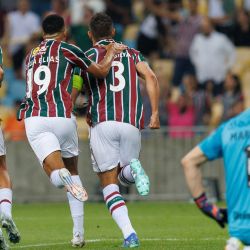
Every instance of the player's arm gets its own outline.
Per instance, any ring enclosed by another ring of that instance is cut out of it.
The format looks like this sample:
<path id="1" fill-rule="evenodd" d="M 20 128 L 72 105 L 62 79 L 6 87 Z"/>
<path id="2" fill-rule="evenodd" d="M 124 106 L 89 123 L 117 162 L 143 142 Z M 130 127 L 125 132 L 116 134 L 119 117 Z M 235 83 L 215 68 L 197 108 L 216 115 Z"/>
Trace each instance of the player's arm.
<path id="1" fill-rule="evenodd" d="M 76 100 L 82 90 L 83 86 L 83 80 L 82 76 L 78 74 L 74 74 L 72 79 L 73 83 L 73 86 L 71 96 L 72 102 L 74 106 L 76 101 Z"/>
<path id="2" fill-rule="evenodd" d="M 107 51 L 107 52 L 103 60 L 98 64 L 92 61 L 88 58 L 86 57 L 84 52 L 79 48 L 76 46 L 69 44 L 63 43 L 62 47 L 61 48 L 63 53 L 65 57 L 69 62 L 94 75 L 95 77 L 100 78 L 105 78 L 107 75 L 111 67 L 111 65 L 115 55 L 121 53 L 125 48 L 126 50 L 127 46 L 120 44 L 115 43 L 111 43 L 105 47 Z"/>
<path id="3" fill-rule="evenodd" d="M 128 47 L 124 45 L 116 43 L 111 43 L 107 45 L 106 44 L 105 48 L 107 51 L 105 56 L 103 60 L 98 64 L 94 62 L 92 62 L 90 66 L 86 69 L 86 71 L 94 75 L 95 77 L 100 78 L 105 78 L 107 75 L 110 69 L 115 55 L 120 53 L 125 49 Z"/>
<path id="4" fill-rule="evenodd" d="M 218 208 L 215 204 L 210 203 L 207 198 L 204 187 L 202 183 L 202 178 L 201 167 L 208 159 L 212 160 L 221 156 L 221 143 L 220 139 L 221 127 L 218 130 L 206 139 L 198 146 L 197 146 L 192 150 L 182 159 L 181 163 L 183 167 L 184 172 L 187 184 L 190 191 L 198 208 L 205 214 L 216 221 L 220 226 L 224 228 L 227 221 L 227 209 Z"/>
<path id="5" fill-rule="evenodd" d="M 136 64 L 136 68 L 138 73 L 140 77 L 142 77 L 145 81 L 147 92 L 149 96 L 151 107 L 152 113 L 149 126 L 152 129 L 156 129 L 160 128 L 159 113 L 159 108 L 158 110 L 159 104 L 159 86 L 158 81 L 156 76 L 152 70 L 146 62 L 142 61 Z"/>

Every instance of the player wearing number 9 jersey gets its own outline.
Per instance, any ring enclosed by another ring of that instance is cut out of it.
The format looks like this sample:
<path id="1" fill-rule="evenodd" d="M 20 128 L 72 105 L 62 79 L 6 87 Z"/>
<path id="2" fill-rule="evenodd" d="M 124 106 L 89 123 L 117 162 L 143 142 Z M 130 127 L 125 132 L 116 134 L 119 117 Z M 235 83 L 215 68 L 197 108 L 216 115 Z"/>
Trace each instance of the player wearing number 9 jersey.
<path id="1" fill-rule="evenodd" d="M 223 124 L 184 157 L 182 163 L 189 188 L 198 206 L 204 213 L 218 222 L 222 227 L 228 221 L 229 229 L 229 233 L 232 238 L 227 242 L 226 250 L 237 250 L 250 249 L 250 163 L 250 109 L 247 110 L 234 118 Z M 223 157 L 224 162 L 224 166 L 226 189 L 227 217 L 224 209 L 218 209 L 215 205 L 209 203 L 206 198 L 202 184 L 202 177 L 200 167 L 203 164 L 207 161 L 212 161 Z M 244 248 L 243 244 L 249 246 Z"/>
<path id="2" fill-rule="evenodd" d="M 147 90 L 150 98 L 152 113 L 150 124 L 150 128 L 159 128 L 158 104 L 159 92 L 157 79 L 140 53 L 136 49 L 128 48 L 115 57 L 110 71 L 105 79 L 97 79 L 93 75 L 83 72 L 73 78 L 75 87 L 72 96 L 74 101 L 81 88 L 81 83 L 79 77 L 80 74 L 89 93 L 89 119 L 91 127 L 90 130 L 90 144 L 92 156 L 93 169 L 99 176 L 103 190 L 104 199 L 109 210 L 113 218 L 123 233 L 124 241 L 123 247 L 135 247 L 139 245 L 138 239 L 134 229 L 131 224 L 125 202 L 119 191 L 118 178 L 123 185 L 129 185 L 135 183 L 140 195 L 147 195 L 149 192 L 149 179 L 138 160 L 141 146 L 141 137 L 140 130 L 144 128 L 143 109 L 142 99 L 140 94 L 139 77 L 144 78 Z M 108 15 L 100 13 L 95 15 L 90 22 L 90 27 L 89 36 L 93 42 L 94 47 L 85 53 L 89 59 L 93 60 L 97 63 L 103 59 L 106 53 L 100 45 L 105 45 L 115 42 L 112 38 L 115 32 L 111 19 Z"/>
<path id="3" fill-rule="evenodd" d="M 83 70 L 93 73 L 96 77 L 105 77 L 110 69 L 112 60 L 116 53 L 120 52 L 127 47 L 115 44 L 106 47 L 108 55 L 104 58 L 100 64 L 97 64 L 87 58 L 83 52 L 77 47 L 64 42 L 66 36 L 66 32 L 63 18 L 57 15 L 49 15 L 44 19 L 42 24 L 44 35 L 44 39 L 39 46 L 31 50 L 26 59 L 26 73 L 27 91 L 25 100 L 21 106 L 18 115 L 18 119 L 25 119 L 25 126 L 26 132 L 29 142 L 37 157 L 51 181 L 57 187 L 66 187 L 73 223 L 74 224 L 72 246 L 84 246 L 83 225 L 83 203 L 87 198 L 87 193 L 83 187 L 77 171 L 78 143 L 77 131 L 75 118 L 72 115 L 72 107 L 71 94 L 72 86 L 71 79 L 74 67 L 78 66 Z"/>

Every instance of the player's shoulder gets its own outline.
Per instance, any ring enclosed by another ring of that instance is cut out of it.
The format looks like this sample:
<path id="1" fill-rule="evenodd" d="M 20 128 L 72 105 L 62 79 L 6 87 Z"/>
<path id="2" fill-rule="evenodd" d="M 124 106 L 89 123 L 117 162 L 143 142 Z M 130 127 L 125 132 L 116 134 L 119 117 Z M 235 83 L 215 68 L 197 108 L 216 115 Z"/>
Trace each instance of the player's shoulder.
<path id="1" fill-rule="evenodd" d="M 236 116 L 232 118 L 228 121 L 226 125 L 229 129 L 245 127 L 250 126 L 250 108 L 247 109 Z"/>

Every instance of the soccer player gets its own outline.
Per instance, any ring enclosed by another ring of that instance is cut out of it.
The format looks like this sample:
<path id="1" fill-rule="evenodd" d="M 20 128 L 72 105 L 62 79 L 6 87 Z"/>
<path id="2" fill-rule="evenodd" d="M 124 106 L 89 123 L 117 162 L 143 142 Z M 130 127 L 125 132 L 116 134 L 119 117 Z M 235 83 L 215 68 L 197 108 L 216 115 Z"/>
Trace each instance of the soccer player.
<path id="1" fill-rule="evenodd" d="M 202 212 L 213 219 L 223 228 L 228 221 L 230 238 L 227 243 L 225 250 L 235 250 L 250 249 L 250 108 L 246 111 L 218 127 L 215 131 L 192 150 L 182 159 L 182 163 L 187 183 L 196 204 Z M 220 158 L 224 158 L 224 163 L 226 190 L 226 195 L 227 209 L 222 209 L 211 203 L 207 199 L 202 182 L 201 166 L 207 161 L 211 161 Z M 243 247 L 244 244 L 249 247 Z"/>
<path id="2" fill-rule="evenodd" d="M 20 240 L 20 235 L 16 226 L 12 218 L 12 187 L 9 175 L 7 170 L 6 159 L 6 151 L 3 136 L 1 128 L 0 131 L 0 201 L 1 221 L 2 227 L 6 229 L 9 240 L 13 243 L 18 243 Z M 2 67 L 3 63 L 2 50 L 0 46 L 0 88 L 4 76 L 4 72 Z M 4 249 L 2 250 L 8 249 L 8 246 L 5 240 L 2 232 L 0 228 L 0 249 Z"/>
<path id="3" fill-rule="evenodd" d="M 120 52 L 126 47 L 122 45 L 113 44 L 106 46 L 107 54 L 100 64 L 95 63 L 87 58 L 81 49 L 77 47 L 64 42 L 66 35 L 65 25 L 63 18 L 58 15 L 49 15 L 43 20 L 42 25 L 44 35 L 44 39 L 39 46 L 33 49 L 27 55 L 25 64 L 26 68 L 26 73 L 27 91 L 25 100 L 21 106 L 18 115 L 18 119 L 25 119 L 25 127 L 27 136 L 30 144 L 44 170 L 49 177 L 53 185 L 59 188 L 64 187 L 68 190 L 67 194 L 74 226 L 73 227 L 73 234 L 72 245 L 81 247 L 84 245 L 83 224 L 83 203 L 87 198 L 87 194 L 82 185 L 77 169 L 78 143 L 78 139 L 75 119 L 72 114 L 72 105 L 71 96 L 72 84 L 71 79 L 73 70 L 76 65 L 83 70 L 91 73 L 98 77 L 105 77 L 110 69 L 112 61 L 116 53 Z"/>
<path id="4" fill-rule="evenodd" d="M 89 95 L 89 124 L 91 125 L 90 132 L 90 144 L 92 155 L 93 168 L 100 178 L 104 199 L 109 210 L 113 218 L 123 233 L 124 240 L 123 247 L 135 247 L 139 246 L 139 241 L 135 231 L 131 224 L 125 202 L 119 191 L 118 180 L 124 185 L 129 185 L 135 183 L 140 195 L 147 195 L 149 192 L 149 179 L 138 160 L 141 146 L 141 135 L 140 130 L 144 128 L 144 119 L 142 99 L 140 94 L 139 77 L 142 77 L 145 81 L 146 88 L 150 98 L 152 114 L 149 126 L 152 130 L 160 127 L 158 111 L 159 85 L 155 75 L 146 62 L 140 52 L 132 48 L 128 48 L 120 54 L 116 55 L 109 73 L 107 77 L 102 79 L 97 79 L 91 74 L 78 72 L 82 77 L 84 83 L 88 89 Z M 105 14 L 99 13 L 94 16 L 90 22 L 89 36 L 95 46 L 85 53 L 88 57 L 98 63 L 105 57 L 106 51 L 99 45 L 106 45 L 114 42 L 113 38 L 115 31 L 111 18 Z M 78 77 L 74 76 L 73 91 L 72 99 L 75 100 L 78 93 L 81 89 L 81 83 Z"/>

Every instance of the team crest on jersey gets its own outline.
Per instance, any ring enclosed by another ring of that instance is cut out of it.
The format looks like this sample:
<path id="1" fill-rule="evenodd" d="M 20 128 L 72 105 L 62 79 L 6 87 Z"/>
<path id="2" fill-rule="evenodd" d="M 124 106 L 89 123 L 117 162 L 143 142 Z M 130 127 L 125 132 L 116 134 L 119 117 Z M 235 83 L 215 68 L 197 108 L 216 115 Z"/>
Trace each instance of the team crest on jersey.
<path id="1" fill-rule="evenodd" d="M 33 50 L 32 55 L 32 56 L 36 56 L 39 51 L 39 49 L 41 48 L 37 47 Z"/>

